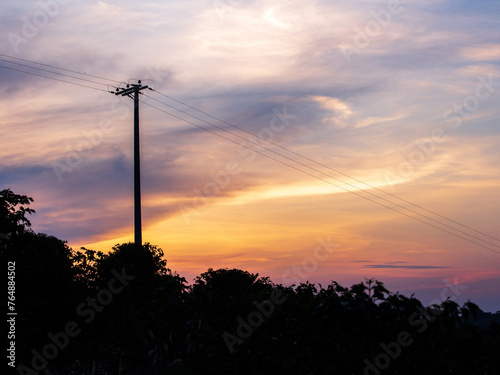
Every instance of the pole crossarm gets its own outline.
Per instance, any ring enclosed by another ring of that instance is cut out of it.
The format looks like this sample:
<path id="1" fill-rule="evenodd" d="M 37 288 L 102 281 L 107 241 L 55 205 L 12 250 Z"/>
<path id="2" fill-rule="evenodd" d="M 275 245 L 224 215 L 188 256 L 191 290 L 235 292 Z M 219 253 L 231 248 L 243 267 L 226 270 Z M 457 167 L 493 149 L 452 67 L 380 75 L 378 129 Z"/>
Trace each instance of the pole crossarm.
<path id="1" fill-rule="evenodd" d="M 116 92 L 114 92 L 115 95 L 128 96 L 137 91 L 141 91 L 145 89 L 150 88 L 146 85 L 141 85 L 141 81 L 138 81 L 138 84 L 127 84 L 127 86 L 126 87 L 122 89 L 116 88 Z"/>

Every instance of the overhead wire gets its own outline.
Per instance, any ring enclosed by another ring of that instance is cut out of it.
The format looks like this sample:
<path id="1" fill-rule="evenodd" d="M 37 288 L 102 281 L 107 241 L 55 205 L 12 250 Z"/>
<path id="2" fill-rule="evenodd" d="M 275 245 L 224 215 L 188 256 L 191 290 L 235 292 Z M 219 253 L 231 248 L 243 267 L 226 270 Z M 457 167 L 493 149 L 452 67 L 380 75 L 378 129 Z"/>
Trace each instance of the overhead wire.
<path id="1" fill-rule="evenodd" d="M 58 72 L 56 72 L 46 69 L 35 67 L 30 66 L 28 65 L 15 62 L 12 62 L 4 59 L 0 59 L 1 62 L 3 62 L 16 65 L 38 70 L 66 77 L 72 78 L 78 80 L 96 84 L 100 85 L 107 86 L 108 84 L 91 80 L 76 77 L 62 73 Z"/>
<path id="2" fill-rule="evenodd" d="M 412 202 L 377 187 L 371 184 L 367 183 L 331 167 L 317 161 L 285 147 L 277 143 L 254 134 L 239 126 L 235 125 L 188 104 L 155 90 L 152 90 L 160 95 L 172 100 L 187 107 L 237 129 L 262 140 L 274 146 L 291 153 L 317 165 L 349 178 L 364 185 L 408 204 L 446 220 L 472 231 L 487 237 L 500 242 L 500 239 L 499 239 L 461 223 Z"/>
<path id="3" fill-rule="evenodd" d="M 474 232 L 497 241 L 500 240 L 494 237 L 420 206 L 365 182 L 316 161 L 271 141 L 258 136 L 244 129 L 196 108 L 154 89 L 149 88 L 154 92 L 178 103 L 237 129 L 313 163 L 349 178 L 387 195 L 449 221 Z M 496 247 L 500 246 L 453 227 L 406 207 L 372 193 L 362 188 L 353 185 L 334 176 L 328 174 L 287 156 L 276 152 L 248 139 L 246 139 L 236 134 L 173 106 L 141 93 L 149 98 L 189 116 L 197 119 L 239 138 L 254 144 L 302 166 L 341 182 L 356 189 L 364 192 L 384 201 L 451 229 L 462 234 Z M 318 179 L 380 205 L 418 221 L 494 252 L 500 253 L 500 252 L 449 231 L 386 205 L 350 190 L 337 185 L 329 181 L 302 170 L 296 167 L 247 146 L 242 145 L 264 156 L 307 174 Z M 46 76 L 39 74 L 3 66 L 0 67 L 53 80 L 101 91 L 114 93 L 109 88 L 109 83 L 105 84 L 35 67 L 0 59 L 1 61 L 68 77 L 96 84 L 107 85 L 108 91 L 90 86 Z M 120 85 L 125 82 L 58 67 L 8 55 L 0 54 L 2 56 L 14 59 L 90 77 L 114 82 Z M 241 145 L 240 143 L 223 136 L 216 132 L 197 125 L 187 120 L 145 102 L 144 104 L 148 105 L 156 109 L 225 139 L 234 143 Z"/>
<path id="4" fill-rule="evenodd" d="M 59 67 L 53 65 L 47 64 L 42 63 L 31 60 L 21 58 L 9 55 L 3 54 L 0 53 L 0 56 L 6 57 L 17 60 L 39 65 L 53 68 L 62 70 L 64 71 L 73 73 L 83 75 L 94 78 L 110 81 L 117 83 L 121 83 L 121 81 L 114 80 L 107 78 L 89 74 L 83 72 L 79 72 L 77 71 Z"/>
<path id="5" fill-rule="evenodd" d="M 109 92 L 110 91 L 106 90 L 86 85 L 68 81 L 52 77 L 46 76 L 39 74 L 22 70 L 4 66 L 0 65 L 0 68 L 8 69 L 14 71 L 20 72 L 33 75 L 36 76 L 53 80 L 70 84 L 76 85 L 78 86 L 92 89 L 105 92 Z"/>
<path id="6" fill-rule="evenodd" d="M 500 247 L 500 246 L 478 237 L 451 226 L 426 215 L 415 211 L 371 192 L 365 189 L 357 187 L 343 180 L 296 160 L 288 156 L 266 147 L 254 141 L 245 138 L 228 130 L 202 119 L 187 112 L 160 101 L 144 93 L 143 95 L 159 103 L 167 106 L 191 117 L 201 121 L 231 135 L 241 139 L 246 142 L 248 142 L 284 158 L 316 172 L 338 181 L 355 189 L 370 195 L 375 198 L 380 199 L 410 212 L 414 214 L 439 224 L 475 239 L 483 242 L 495 247 Z M 352 190 L 346 189 L 347 192 Z"/>
<path id="7" fill-rule="evenodd" d="M 360 194 L 355 191 L 347 189 L 343 187 L 333 183 L 330 181 L 303 170 L 293 165 L 261 152 L 250 147 L 242 144 L 215 131 L 206 128 L 198 124 L 192 122 L 165 110 L 143 101 L 142 103 L 157 110 L 201 129 L 235 144 L 251 150 L 265 157 L 275 161 L 324 182 L 331 185 L 381 206 L 403 215 L 451 235 L 469 242 L 496 253 L 500 254 L 500 251 L 491 248 L 468 238 L 442 228 L 426 221 L 418 218 L 377 201 Z M 467 235 L 471 236 L 466 233 L 461 233 Z"/>

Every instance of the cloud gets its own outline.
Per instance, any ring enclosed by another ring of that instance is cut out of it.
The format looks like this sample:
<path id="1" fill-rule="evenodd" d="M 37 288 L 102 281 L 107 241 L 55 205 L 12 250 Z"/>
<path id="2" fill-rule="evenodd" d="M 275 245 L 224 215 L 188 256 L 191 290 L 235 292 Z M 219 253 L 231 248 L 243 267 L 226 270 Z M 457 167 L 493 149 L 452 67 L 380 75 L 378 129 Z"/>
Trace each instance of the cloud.
<path id="1" fill-rule="evenodd" d="M 445 268 L 449 268 L 451 267 L 439 266 L 430 266 L 410 265 L 404 265 L 384 264 L 379 264 L 377 265 L 366 265 L 363 267 L 370 268 L 385 268 L 396 269 L 394 268 L 401 269 L 436 269 Z"/>
<path id="2" fill-rule="evenodd" d="M 485 45 L 470 47 L 465 47 L 461 52 L 462 57 L 469 59 L 475 60 L 488 61 L 498 61 L 500 58 L 500 44 L 489 44 Z"/>
<path id="3" fill-rule="evenodd" d="M 352 110 L 348 104 L 337 98 L 321 96 L 312 96 L 311 99 L 320 104 L 321 107 L 331 112 L 332 115 L 324 117 L 322 121 L 325 125 L 330 123 L 335 126 L 342 128 L 347 126 L 348 122 L 353 114 Z"/>

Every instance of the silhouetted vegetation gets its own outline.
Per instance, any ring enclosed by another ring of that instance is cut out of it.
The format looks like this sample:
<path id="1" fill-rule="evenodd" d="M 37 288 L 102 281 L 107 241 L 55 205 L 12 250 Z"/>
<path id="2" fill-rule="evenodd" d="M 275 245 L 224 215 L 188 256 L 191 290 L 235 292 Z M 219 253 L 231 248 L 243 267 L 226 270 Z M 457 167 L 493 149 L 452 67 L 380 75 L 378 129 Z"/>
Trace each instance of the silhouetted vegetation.
<path id="1" fill-rule="evenodd" d="M 51 236 L 33 233 L 26 215 L 35 212 L 28 207 L 33 199 L 4 190 L 0 194 L 0 257 L 3 265 L 16 261 L 16 364 L 21 375 L 41 373 L 47 369 L 53 374 L 361 374 L 500 374 L 500 325 L 494 321 L 499 315 L 485 314 L 472 302 L 460 306 L 450 299 L 425 308 L 419 300 L 386 290 L 382 282 L 370 279 L 350 287 L 344 287 L 333 281 L 327 286 L 317 286 L 308 282 L 290 286 L 275 284 L 268 278 L 237 269 L 210 269 L 196 278 L 191 287 L 183 277 L 169 270 L 162 250 L 148 243 L 142 246 L 129 243 L 117 245 L 107 254 L 87 249 L 73 250 L 63 241 Z M 1 333 L 8 347 L 6 332 Z"/>

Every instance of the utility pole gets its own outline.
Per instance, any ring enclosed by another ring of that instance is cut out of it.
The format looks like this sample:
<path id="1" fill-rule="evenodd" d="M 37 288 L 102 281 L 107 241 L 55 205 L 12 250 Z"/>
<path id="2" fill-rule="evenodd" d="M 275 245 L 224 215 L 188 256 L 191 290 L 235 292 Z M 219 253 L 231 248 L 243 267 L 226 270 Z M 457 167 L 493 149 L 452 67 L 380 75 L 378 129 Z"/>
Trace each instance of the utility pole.
<path id="1" fill-rule="evenodd" d="M 117 88 L 115 94 L 115 95 L 128 96 L 134 100 L 134 241 L 136 245 L 142 245 L 142 234 L 141 211 L 141 199 L 140 166 L 140 154 L 139 119 L 139 97 L 140 91 L 148 88 L 148 86 L 142 86 L 140 79 L 137 84 L 127 84 L 125 88 L 121 89 Z"/>

